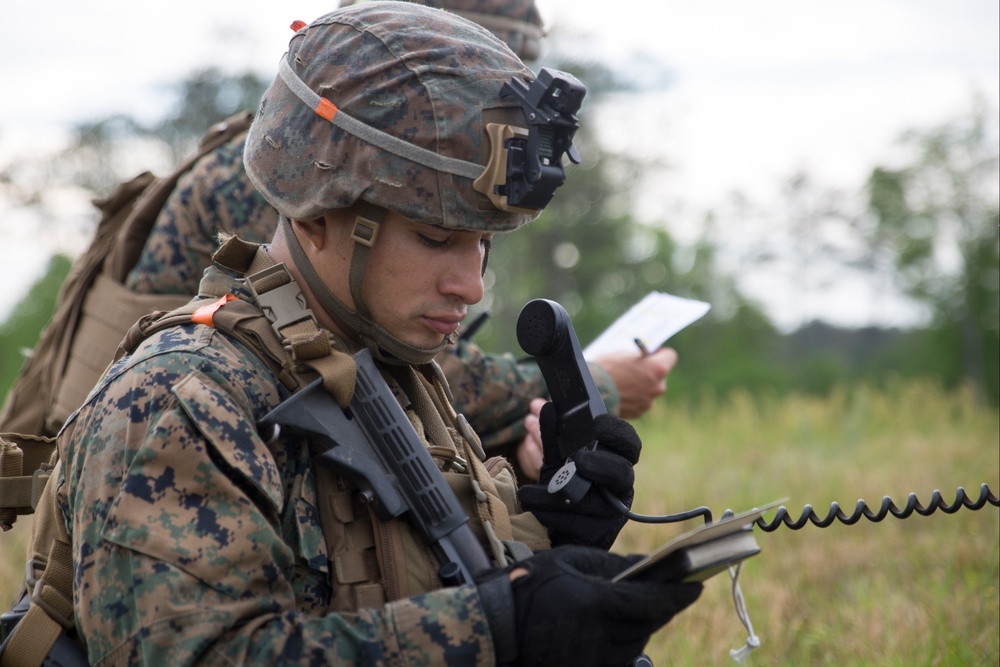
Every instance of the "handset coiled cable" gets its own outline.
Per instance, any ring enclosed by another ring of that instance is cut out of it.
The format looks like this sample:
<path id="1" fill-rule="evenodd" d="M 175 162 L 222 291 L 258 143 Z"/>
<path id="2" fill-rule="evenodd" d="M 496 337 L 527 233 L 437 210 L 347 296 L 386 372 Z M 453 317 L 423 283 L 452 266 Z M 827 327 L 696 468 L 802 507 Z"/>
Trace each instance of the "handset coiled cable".
<path id="1" fill-rule="evenodd" d="M 916 493 L 909 494 L 905 505 L 900 509 L 888 495 L 884 497 L 877 511 L 873 511 L 864 500 L 858 499 L 852 514 L 845 513 L 836 501 L 831 504 L 826 516 L 821 518 L 809 504 L 805 505 L 801 515 L 794 520 L 784 506 L 779 507 L 774 518 L 770 522 L 761 517 L 755 521 L 755 525 L 765 532 L 772 532 L 782 525 L 797 531 L 809 523 L 824 529 L 837 521 L 847 525 L 853 525 L 863 517 L 872 522 L 880 522 L 890 514 L 896 518 L 904 519 L 915 513 L 923 516 L 927 516 L 939 510 L 947 514 L 953 514 L 963 507 L 973 510 L 979 510 L 988 503 L 994 506 L 1000 506 L 1000 498 L 993 494 L 988 484 L 984 483 L 980 486 L 979 497 L 972 499 L 962 486 L 957 488 L 955 501 L 949 504 L 944 501 L 939 490 L 934 490 L 929 503 L 925 506 L 918 499 Z"/>
<path id="2" fill-rule="evenodd" d="M 974 499 L 961 487 L 957 488 L 955 501 L 950 504 L 945 502 L 939 490 L 933 490 L 930 501 L 925 507 L 914 492 L 909 494 L 905 505 L 901 508 L 888 496 L 884 496 L 878 510 L 874 512 L 862 498 L 857 501 L 854 511 L 848 516 L 836 501 L 832 503 L 826 517 L 821 518 L 809 504 L 805 505 L 802 513 L 798 519 L 793 519 L 784 505 L 776 510 L 775 517 L 769 522 L 761 516 L 754 521 L 755 525 L 765 532 L 772 532 L 783 525 L 797 531 L 809 523 L 821 528 L 827 527 L 837 521 L 850 526 L 865 518 L 872 522 L 880 522 L 890 515 L 903 520 L 916 513 L 922 516 L 928 516 L 939 510 L 947 514 L 955 513 L 964 507 L 973 510 L 982 509 L 987 503 L 1000 508 L 1000 500 L 991 490 L 988 484 L 984 483 L 980 487 L 979 497 Z M 633 512 L 606 487 L 598 487 L 604 498 L 614 507 L 629 519 L 641 523 L 668 523 L 684 521 L 700 516 L 708 523 L 712 523 L 712 514 L 710 508 L 704 506 L 676 514 L 662 515 L 641 515 Z"/>

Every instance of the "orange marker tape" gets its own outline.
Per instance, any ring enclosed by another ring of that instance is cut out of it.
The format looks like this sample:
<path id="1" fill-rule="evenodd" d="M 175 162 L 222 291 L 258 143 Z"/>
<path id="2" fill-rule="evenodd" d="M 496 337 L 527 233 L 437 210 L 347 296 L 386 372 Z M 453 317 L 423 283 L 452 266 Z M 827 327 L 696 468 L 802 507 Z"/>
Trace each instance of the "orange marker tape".
<path id="1" fill-rule="evenodd" d="M 317 114 L 331 123 L 338 110 L 334 104 L 325 98 L 322 98 L 314 110 L 316 114 Z"/>
<path id="2" fill-rule="evenodd" d="M 203 324 L 214 328 L 213 317 L 216 311 L 230 301 L 237 299 L 234 295 L 226 293 L 223 297 L 212 303 L 199 308 L 192 314 L 191 321 L 197 324 Z"/>

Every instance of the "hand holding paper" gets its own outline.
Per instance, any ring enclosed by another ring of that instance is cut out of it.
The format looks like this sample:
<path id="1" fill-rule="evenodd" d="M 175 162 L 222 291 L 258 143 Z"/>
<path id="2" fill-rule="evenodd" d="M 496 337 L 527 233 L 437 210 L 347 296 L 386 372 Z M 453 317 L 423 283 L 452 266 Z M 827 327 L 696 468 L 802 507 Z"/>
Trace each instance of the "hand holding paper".
<path id="1" fill-rule="evenodd" d="M 585 359 L 592 362 L 599 357 L 618 352 L 637 351 L 637 339 L 648 352 L 653 352 L 672 336 L 707 313 L 710 307 L 709 303 L 679 297 L 661 292 L 651 292 L 619 318 L 583 351 Z"/>

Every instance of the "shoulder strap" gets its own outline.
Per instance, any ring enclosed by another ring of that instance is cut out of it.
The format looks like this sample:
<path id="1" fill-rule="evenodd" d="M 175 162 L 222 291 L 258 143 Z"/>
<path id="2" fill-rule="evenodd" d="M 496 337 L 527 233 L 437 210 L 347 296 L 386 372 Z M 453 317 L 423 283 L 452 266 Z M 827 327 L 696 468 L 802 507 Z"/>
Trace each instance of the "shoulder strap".
<path id="1" fill-rule="evenodd" d="M 116 359 L 135 351 L 142 340 L 163 329 L 193 322 L 209 325 L 236 339 L 263 361 L 290 391 L 295 391 L 319 376 L 342 408 L 348 405 L 353 395 L 356 373 L 354 360 L 338 340 L 318 325 L 312 312 L 302 304 L 299 289 L 283 264 L 276 264 L 262 246 L 230 237 L 212 257 L 215 262 L 228 269 L 245 275 L 247 285 L 260 307 L 226 294 L 212 294 L 169 312 L 154 312 L 136 322 L 122 341 Z"/>
<path id="2" fill-rule="evenodd" d="M 32 539 L 32 558 L 28 563 L 26 585 L 31 599 L 26 614 L 14 628 L 0 657 L 0 667 L 37 667 L 42 665 L 55 643 L 65 633 L 74 629 L 73 592 L 73 571 L 71 540 L 67 533 L 63 517 L 56 503 L 55 483 L 45 485 L 35 522 L 35 533 Z M 37 547 L 45 542 L 49 545 L 45 559 L 40 561 Z"/>
<path id="3" fill-rule="evenodd" d="M 144 316 L 132 325 L 119 345 L 115 360 L 134 352 L 145 339 L 160 331 L 194 322 L 209 325 L 237 340 L 268 366 L 283 385 L 291 391 L 297 390 L 304 383 L 295 375 L 289 355 L 283 348 L 260 309 L 252 304 L 225 294 L 220 295 L 212 294 L 207 298 L 191 301 L 171 311 L 155 311 Z"/>
<path id="4" fill-rule="evenodd" d="M 244 274 L 249 288 L 254 295 L 272 331 L 286 356 L 290 355 L 290 370 L 297 375 L 317 374 L 323 378 L 324 386 L 343 409 L 349 404 L 353 395 L 356 379 L 355 362 L 340 340 L 319 326 L 313 313 L 304 304 L 300 289 L 283 263 L 275 263 L 262 246 L 245 242 L 234 237 L 227 240 L 213 256 L 213 260 L 221 265 Z"/>

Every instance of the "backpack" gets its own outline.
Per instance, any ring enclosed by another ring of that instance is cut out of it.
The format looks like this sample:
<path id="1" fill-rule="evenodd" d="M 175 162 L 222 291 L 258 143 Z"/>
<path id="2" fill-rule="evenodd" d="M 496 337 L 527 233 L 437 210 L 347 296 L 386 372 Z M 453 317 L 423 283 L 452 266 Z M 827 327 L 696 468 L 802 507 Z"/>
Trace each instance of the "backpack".
<path id="1" fill-rule="evenodd" d="M 158 178 L 148 171 L 120 184 L 109 197 L 94 202 L 101 214 L 89 247 L 75 262 L 58 295 L 55 310 L 31 355 L 27 358 L 0 411 L 0 528 L 7 531 L 19 515 L 32 513 L 44 485 L 44 466 L 55 452 L 54 437 L 70 415 L 81 404 L 113 358 L 123 334 L 138 318 L 154 310 L 171 310 L 187 302 L 191 296 L 136 294 L 124 287 L 125 278 L 137 262 L 159 212 L 179 180 L 202 157 L 249 127 L 253 115 L 243 111 L 214 126 L 202 137 L 197 152 L 168 176 Z"/>

